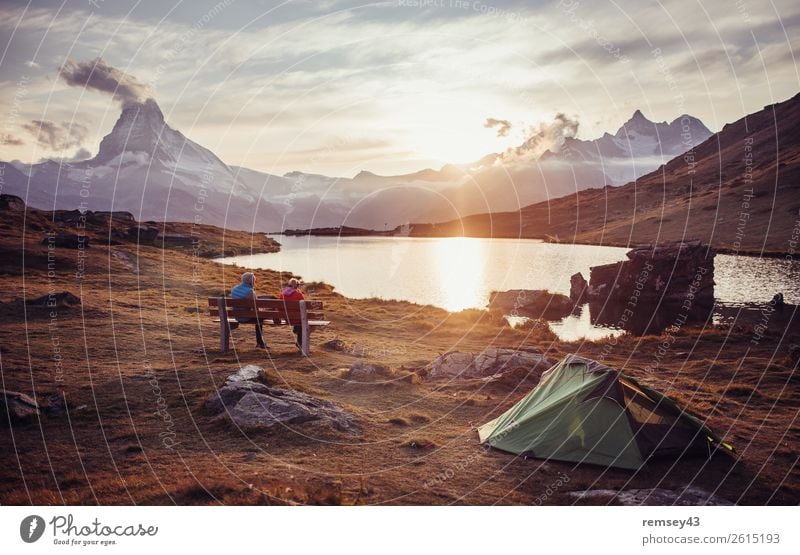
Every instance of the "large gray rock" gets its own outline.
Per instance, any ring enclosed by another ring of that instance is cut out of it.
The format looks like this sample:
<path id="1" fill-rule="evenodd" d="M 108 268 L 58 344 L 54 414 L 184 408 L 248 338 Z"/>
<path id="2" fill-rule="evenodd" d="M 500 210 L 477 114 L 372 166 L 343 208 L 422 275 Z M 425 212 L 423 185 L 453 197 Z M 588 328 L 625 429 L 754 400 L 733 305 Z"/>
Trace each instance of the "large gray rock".
<path id="1" fill-rule="evenodd" d="M 266 378 L 266 374 L 262 367 L 255 365 L 248 365 L 240 368 L 236 373 L 229 375 L 226 381 L 226 385 L 243 382 L 250 382 L 262 380 Z"/>
<path id="2" fill-rule="evenodd" d="M 499 292 L 495 291 L 490 293 L 489 310 L 501 310 L 506 314 L 517 316 L 526 316 L 551 320 L 557 320 L 568 316 L 573 310 L 575 303 L 567 296 L 543 290 L 530 290 L 517 289 Z"/>
<path id="3" fill-rule="evenodd" d="M 29 421 L 40 414 L 40 408 L 35 399 L 23 393 L 12 391 L 0 390 L 0 422 L 5 423 L 10 422 L 12 425 Z"/>
<path id="4" fill-rule="evenodd" d="M 477 354 L 461 352 L 452 352 L 441 355 L 425 368 L 426 373 L 429 378 L 455 378 L 466 379 L 488 377 L 504 373 L 521 368 L 531 371 L 543 371 L 551 367 L 555 363 L 537 350 L 524 350 L 489 348 L 482 352 Z"/>
<path id="5" fill-rule="evenodd" d="M 207 415 L 216 415 L 232 409 L 245 395 L 251 392 L 264 394 L 269 391 L 268 387 L 263 384 L 255 382 L 239 382 L 232 384 L 227 384 L 219 389 L 207 399 L 203 406 L 203 413 Z"/>
<path id="6" fill-rule="evenodd" d="M 354 433 L 359 430 L 355 417 L 337 404 L 298 391 L 268 386 L 258 380 L 264 377 L 263 369 L 254 365 L 248 365 L 228 377 L 224 386 L 218 389 L 204 404 L 202 410 L 205 415 L 225 417 L 235 428 L 246 430 L 264 430 L 279 426 L 295 425 L 312 421 L 322 421 L 341 431 Z"/>
<path id="7" fill-rule="evenodd" d="M 572 275 L 570 279 L 570 298 L 575 305 L 581 304 L 585 301 L 588 290 L 588 283 L 580 272 Z"/>
<path id="8" fill-rule="evenodd" d="M 634 296 L 637 304 L 655 305 L 659 303 L 674 303 L 679 305 L 687 301 L 694 305 L 714 305 L 714 263 L 715 251 L 698 240 L 690 241 L 672 241 L 635 247 L 627 253 L 628 260 L 591 268 L 588 292 L 590 300 L 628 303 Z"/>

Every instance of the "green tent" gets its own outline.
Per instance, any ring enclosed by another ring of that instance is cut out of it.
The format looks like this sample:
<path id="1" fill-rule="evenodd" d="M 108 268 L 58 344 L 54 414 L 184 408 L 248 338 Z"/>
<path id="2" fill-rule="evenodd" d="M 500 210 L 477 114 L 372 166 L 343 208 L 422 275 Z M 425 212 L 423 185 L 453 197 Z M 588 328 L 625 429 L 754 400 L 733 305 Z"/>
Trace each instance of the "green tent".
<path id="1" fill-rule="evenodd" d="M 481 443 L 509 452 L 540 458 L 613 466 L 628 469 L 639 469 L 648 458 L 655 456 L 676 457 L 692 453 L 710 454 L 718 447 L 733 452 L 731 448 L 699 420 L 682 409 L 672 400 L 629 377 L 596 361 L 572 355 L 565 358 L 543 374 L 539 385 L 510 409 L 478 430 Z"/>

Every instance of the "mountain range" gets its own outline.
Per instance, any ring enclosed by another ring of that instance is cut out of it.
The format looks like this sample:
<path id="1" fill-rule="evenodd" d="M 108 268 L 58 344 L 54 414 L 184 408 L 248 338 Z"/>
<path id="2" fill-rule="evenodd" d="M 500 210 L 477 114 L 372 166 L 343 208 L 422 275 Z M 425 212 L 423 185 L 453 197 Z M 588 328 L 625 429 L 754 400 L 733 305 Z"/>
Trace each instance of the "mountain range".
<path id="1" fill-rule="evenodd" d="M 140 221 L 193 221 L 238 229 L 276 231 L 291 228 L 348 226 L 382 230 L 408 222 L 440 222 L 480 213 L 516 210 L 538 201 L 562 197 L 591 186 L 618 185 L 641 175 L 708 138 L 712 133 L 698 120 L 685 114 L 671 123 L 653 123 L 638 110 L 614 135 L 606 134 L 592 142 L 568 137 L 554 142 L 539 158 L 521 160 L 506 153 L 492 153 L 471 164 L 452 165 L 395 176 L 380 176 L 364 170 L 352 178 L 332 177 L 295 171 L 281 176 L 227 164 L 212 152 L 168 125 L 155 99 L 126 104 L 111 132 L 102 139 L 96 157 L 76 162 L 48 160 L 37 164 L 4 163 L 5 192 L 21 196 L 31 206 L 48 209 L 122 210 L 131 212 Z"/>
<path id="2" fill-rule="evenodd" d="M 663 166 L 622 186 L 586 189 L 551 201 L 532 204 L 516 211 L 480 214 L 433 225 L 419 224 L 410 226 L 412 236 L 466 235 L 470 236 L 539 238 L 552 241 L 627 246 L 666 240 L 699 239 L 725 252 L 780 255 L 791 263 L 800 251 L 800 98 L 799 94 L 785 101 L 769 105 L 728 125 L 693 149 L 675 157 Z M 792 265 L 786 264 L 787 279 L 792 279 Z"/>

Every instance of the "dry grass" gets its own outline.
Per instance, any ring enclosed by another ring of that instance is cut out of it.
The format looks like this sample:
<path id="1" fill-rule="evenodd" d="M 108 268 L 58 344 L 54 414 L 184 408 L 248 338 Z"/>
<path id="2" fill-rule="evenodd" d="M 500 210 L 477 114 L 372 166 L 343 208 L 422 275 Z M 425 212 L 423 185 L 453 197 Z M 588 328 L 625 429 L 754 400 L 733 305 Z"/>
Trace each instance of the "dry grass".
<path id="1" fill-rule="evenodd" d="M 141 246 L 138 252 L 141 274 L 131 272 L 102 245 L 89 249 L 84 280 L 75 282 L 76 252 L 58 252 L 56 278 L 48 282 L 46 250 L 37 235 L 22 236 L 11 226 L 0 230 L 0 256 L 9 261 L 0 272 L 0 361 L 5 388 L 30 393 L 32 381 L 40 398 L 63 390 L 70 416 L 44 417 L 34 424 L 0 429 L 0 446 L 7 462 L 0 469 L 0 503 L 7 504 L 216 504 L 346 504 L 403 503 L 530 504 L 550 482 L 554 471 L 568 472 L 572 488 L 680 487 L 691 484 L 747 504 L 800 503 L 796 448 L 800 435 L 795 425 L 798 402 L 795 361 L 787 346 L 800 343 L 794 330 L 782 342 L 769 336 L 754 346 L 747 330 L 682 330 L 657 373 L 643 372 L 662 338 L 621 337 L 604 361 L 665 392 L 702 417 L 743 453 L 738 465 L 721 458 L 649 464 L 639 473 L 522 459 L 497 451 L 481 451 L 474 428 L 511 406 L 534 386 L 538 377 L 519 369 L 498 380 L 451 384 L 421 380 L 415 371 L 440 354 L 455 350 L 479 353 L 487 347 L 546 347 L 553 359 L 571 352 L 597 359 L 607 345 L 598 343 L 562 344 L 543 328 L 511 330 L 477 310 L 456 314 L 414 304 L 349 300 L 316 283 L 313 298 L 324 300 L 331 327 L 312 336 L 312 357 L 299 356 L 290 330 L 266 330 L 270 354 L 252 347 L 252 329 L 234 331 L 235 352 L 219 353 L 217 327 L 204 313 L 206 297 L 231 287 L 244 269 L 221 265 L 180 252 Z M 250 434 L 236 430 L 195 410 L 229 374 L 246 364 L 256 364 L 268 371 L 267 384 L 294 388 L 340 404 L 355 415 L 363 431 L 355 438 L 309 422 L 266 434 Z M 81 295 L 82 306 L 59 311 L 55 329 L 45 311 L 23 310 L 13 300 L 23 296 L 21 249 L 25 246 L 25 298 L 46 294 L 51 287 Z M 384 365 L 391 373 L 374 380 L 349 380 L 341 371 L 357 360 Z M 166 405 L 179 446 L 168 449 L 158 436 L 165 431 L 165 420 L 154 415 L 158 395 Z M 257 270 L 257 282 L 265 292 L 277 290 L 286 274 Z M 447 469 L 464 467 L 451 479 L 430 489 L 423 484 Z M 360 345 L 358 354 L 322 348 L 324 342 L 337 338 L 347 346 Z M 54 336 L 59 339 L 64 373 L 61 381 L 52 360 Z M 554 496 L 548 503 L 570 502 L 568 497 Z"/>

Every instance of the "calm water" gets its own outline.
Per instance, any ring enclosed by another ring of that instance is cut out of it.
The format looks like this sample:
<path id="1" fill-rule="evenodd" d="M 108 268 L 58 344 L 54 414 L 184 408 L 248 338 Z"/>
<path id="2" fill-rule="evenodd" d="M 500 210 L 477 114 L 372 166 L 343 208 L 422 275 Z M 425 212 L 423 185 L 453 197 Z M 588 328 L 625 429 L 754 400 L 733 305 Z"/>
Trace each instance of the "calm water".
<path id="1" fill-rule="evenodd" d="M 304 237 L 275 236 L 282 245 L 280 253 L 241 256 L 219 259 L 223 263 L 291 272 L 301 275 L 305 281 L 323 281 L 334 286 L 338 292 L 348 297 L 394 299 L 434 305 L 451 311 L 486 307 L 491 290 L 544 289 L 569 295 L 569 276 L 579 271 L 588 279 L 590 267 L 626 259 L 624 248 L 557 244 L 528 240 L 464 238 Z M 715 262 L 716 295 L 720 303 L 731 307 L 750 302 L 769 301 L 778 290 L 783 292 L 787 303 L 800 303 L 800 263 L 789 264 L 782 260 L 717 255 Z M 608 327 L 591 325 L 587 309 L 578 316 L 572 316 L 550 325 L 562 339 L 597 338 L 616 333 Z"/>

